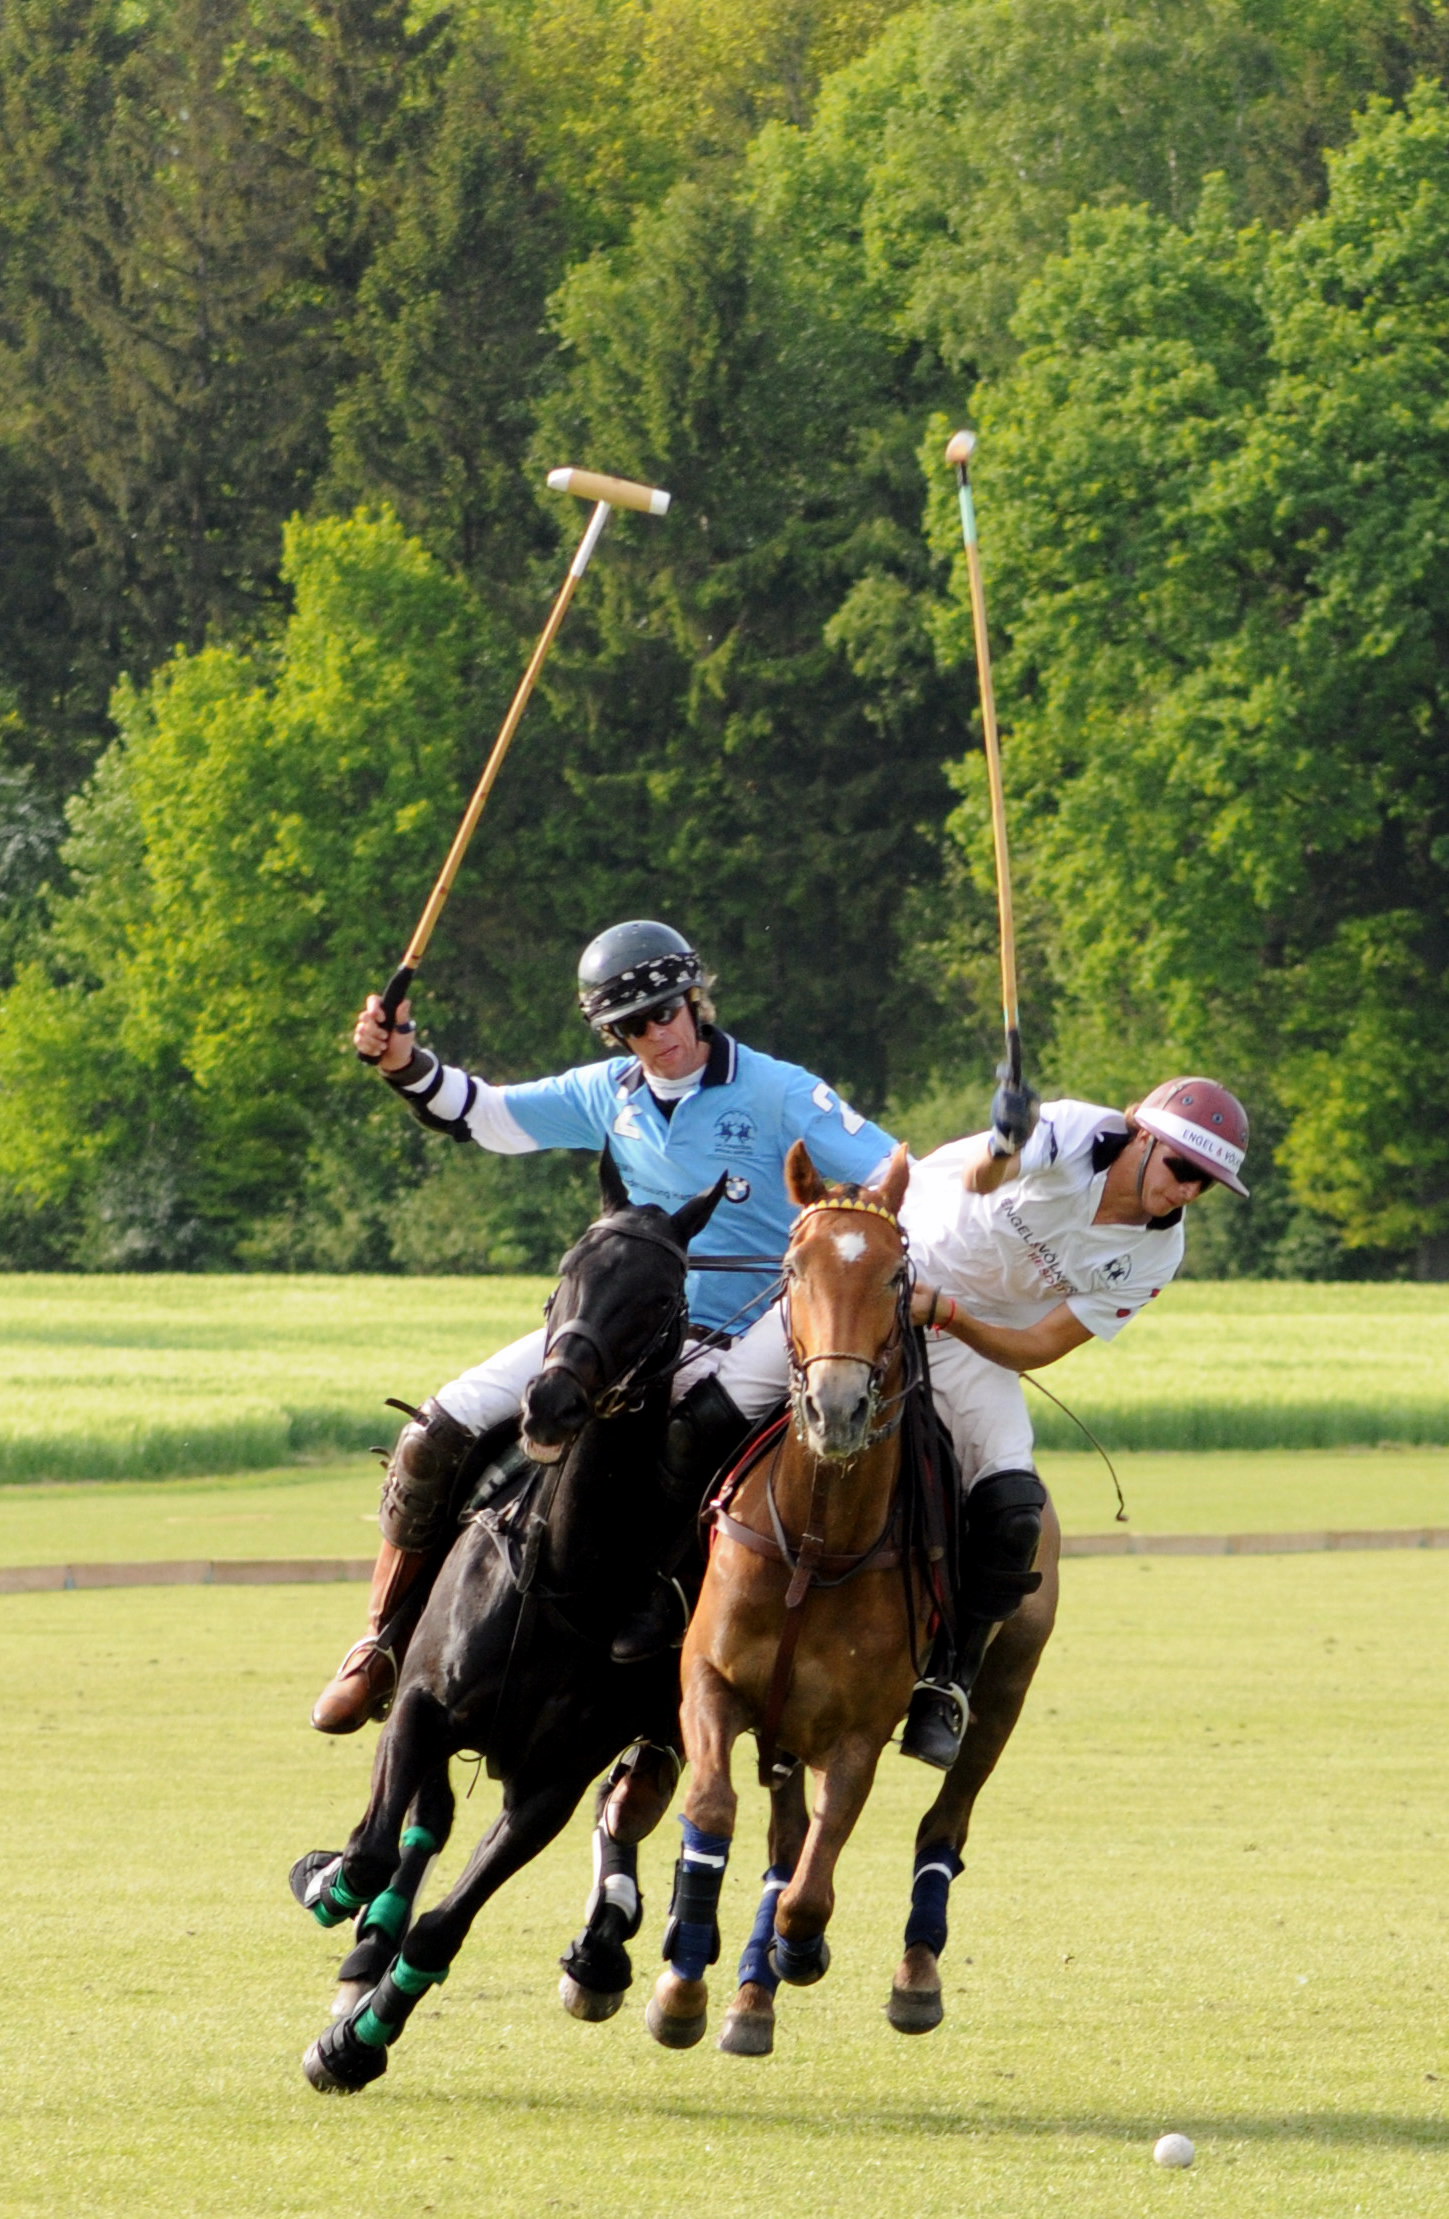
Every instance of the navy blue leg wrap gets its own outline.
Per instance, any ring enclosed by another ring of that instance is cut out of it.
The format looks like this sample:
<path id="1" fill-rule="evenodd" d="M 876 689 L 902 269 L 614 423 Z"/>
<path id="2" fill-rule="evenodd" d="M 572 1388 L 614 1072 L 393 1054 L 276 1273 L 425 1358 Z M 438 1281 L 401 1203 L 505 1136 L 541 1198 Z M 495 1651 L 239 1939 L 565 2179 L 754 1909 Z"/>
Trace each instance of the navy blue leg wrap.
<path id="1" fill-rule="evenodd" d="M 730 1838 L 706 1833 L 685 1817 L 681 1819 L 685 1845 L 677 1865 L 671 1913 L 664 1940 L 663 1953 L 677 1977 L 693 1980 L 703 1979 L 706 1968 L 717 1960 L 720 1949 L 717 1906 L 731 1844 Z"/>
<path id="2" fill-rule="evenodd" d="M 917 1853 L 914 1868 L 911 1911 L 905 1931 L 905 1948 L 923 1944 L 939 1957 L 944 1950 L 948 1936 L 947 1906 L 951 1883 L 965 1867 L 949 1841 L 929 1844 Z"/>
<path id="3" fill-rule="evenodd" d="M 825 1946 L 825 1937 L 823 1933 L 801 1943 L 793 1943 L 776 1928 L 773 1937 L 775 1966 L 780 1979 L 807 1985 L 821 1964 Z"/>
<path id="4" fill-rule="evenodd" d="M 765 1988 L 773 1995 L 779 1986 L 779 1977 L 769 1953 L 774 1936 L 775 1909 L 779 1894 L 792 1876 L 790 1868 L 773 1864 L 764 1876 L 764 1888 L 751 1933 L 739 1961 L 738 1984 L 755 1983 Z"/>

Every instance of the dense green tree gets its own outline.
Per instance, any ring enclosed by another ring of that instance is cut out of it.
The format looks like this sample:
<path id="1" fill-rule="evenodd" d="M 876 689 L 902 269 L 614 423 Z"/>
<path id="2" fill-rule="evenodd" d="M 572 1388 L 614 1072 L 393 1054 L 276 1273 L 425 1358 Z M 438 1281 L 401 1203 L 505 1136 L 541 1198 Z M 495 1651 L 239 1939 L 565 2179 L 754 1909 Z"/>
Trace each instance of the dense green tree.
<path id="1" fill-rule="evenodd" d="M 1449 60 L 1449 33 L 1441 10 L 1407 0 L 1126 0 L 1107 11 L 1068 0 L 952 0 L 903 13 L 869 52 L 826 84 L 812 133 L 815 159 L 850 197 L 865 264 L 882 288 L 901 333 L 929 344 L 950 367 L 971 371 L 995 366 L 1012 355 L 1011 319 L 1022 284 L 1064 242 L 1069 216 L 1084 205 L 1139 201 L 1180 222 L 1188 221 L 1207 173 L 1223 174 L 1237 218 L 1289 225 L 1322 198 L 1324 149 L 1345 140 L 1355 108 L 1371 92 L 1402 93 L 1417 67 L 1440 72 Z"/>
<path id="2" fill-rule="evenodd" d="M 1444 730 L 1449 527 L 1442 448 L 1447 379 L 1441 280 L 1449 215 L 1449 109 L 1440 90 L 1422 87 L 1405 112 L 1375 105 L 1331 170 L 1328 205 L 1280 240 L 1233 229 L 1215 188 L 1190 233 L 1140 208 L 1077 217 L 1070 252 L 1029 289 L 1016 326 L 1021 363 L 983 396 L 981 480 L 996 618 L 1011 641 L 1001 687 L 1013 720 L 1008 756 L 1022 895 L 1053 984 L 1056 1066 L 1118 1095 L 1148 1066 L 1217 1062 L 1263 1101 L 1298 1203 L 1331 1215 L 1349 1246 L 1390 1251 L 1437 1239 L 1449 1225 L 1449 1153 L 1436 1107 L 1449 1074 L 1449 955 L 1442 918 L 1449 794 Z M 948 657 L 970 651 L 960 587 L 939 628 Z M 983 882 L 979 795 L 957 823 Z M 955 526 L 943 500 L 935 525 L 944 550 Z"/>
<path id="3" fill-rule="evenodd" d="M 729 1015 L 754 1039 L 828 1071 L 873 1106 L 924 1045 L 931 1019 L 901 970 L 901 901 L 933 856 L 921 827 L 941 814 L 948 725 L 928 655 L 903 652 L 894 620 L 884 663 L 875 656 L 879 611 L 855 590 L 884 551 L 894 557 L 896 590 L 926 567 L 915 523 L 914 429 L 930 386 L 917 364 L 835 293 L 809 230 L 781 213 L 768 175 L 737 190 L 725 182 L 677 185 L 658 213 L 638 221 L 628 252 L 577 271 L 560 299 L 560 330 L 572 373 L 543 413 L 544 438 L 670 487 L 677 503 L 664 527 L 628 527 L 550 685 L 557 720 L 571 732 L 569 783 L 609 834 L 615 906 L 673 911 L 690 923 L 729 982 Z"/>
<path id="4" fill-rule="evenodd" d="M 540 177 L 507 48 L 487 15 L 460 26 L 432 58 L 438 80 L 427 140 L 400 180 L 390 232 L 361 281 L 351 349 L 356 368 L 334 412 L 328 494 L 343 505 L 384 494 L 432 547 L 503 591 L 516 580 L 529 554 L 549 539 L 523 469 L 543 377 L 553 360 L 546 301 L 564 273 L 567 242 L 557 193 Z"/>
<path id="5" fill-rule="evenodd" d="M 281 522 L 306 501 L 327 454 L 327 407 L 346 367 L 342 346 L 352 298 L 385 222 L 399 134 L 392 126 L 418 42 L 402 5 L 340 0 L 313 9 L 284 0 L 177 0 L 121 11 L 101 0 L 69 0 L 59 9 L 22 2 L 0 22 L 0 181 L 4 203 L 0 373 L 21 498 L 50 512 L 50 532 L 32 531 L 35 554 L 87 640 L 86 690 L 94 745 L 110 685 L 121 668 L 146 672 L 178 642 L 197 648 L 213 629 L 253 631 L 277 600 Z"/>
<path id="6" fill-rule="evenodd" d="M 66 860 L 75 889 L 58 904 L 41 960 L 23 969 L 0 1018 L 0 1173 L 22 1202 L 69 1216 L 74 1242 L 123 1261 L 148 1227 L 146 1261 L 301 1256 L 295 1212 L 310 1191 L 323 1219 L 345 1217 L 370 1186 L 373 1236 L 397 1179 L 409 1177 L 404 1121 L 344 1053 L 344 1020 L 422 899 L 452 825 L 466 728 L 493 695 L 488 631 L 469 595 L 386 517 L 294 528 L 284 568 L 297 605 L 274 656 L 257 659 L 221 647 L 178 656 L 143 690 L 123 689 L 116 710 L 121 735 L 72 809 Z"/>

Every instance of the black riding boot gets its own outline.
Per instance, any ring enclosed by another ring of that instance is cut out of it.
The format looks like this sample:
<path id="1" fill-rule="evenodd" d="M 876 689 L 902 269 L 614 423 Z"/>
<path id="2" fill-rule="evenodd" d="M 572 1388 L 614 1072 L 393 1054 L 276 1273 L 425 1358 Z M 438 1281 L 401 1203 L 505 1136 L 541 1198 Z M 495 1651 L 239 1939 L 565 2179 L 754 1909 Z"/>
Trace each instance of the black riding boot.
<path id="1" fill-rule="evenodd" d="M 916 1684 L 901 1741 L 901 1752 L 946 1772 L 959 1755 L 969 1719 L 969 1697 L 996 1626 L 1012 1615 L 1042 1581 L 1034 1569 L 1047 1493 L 1034 1472 L 1013 1471 L 988 1474 L 968 1495 L 954 1644 L 943 1632 L 932 1654 L 930 1675 Z"/>
<path id="2" fill-rule="evenodd" d="M 694 1545 L 699 1510 L 717 1474 L 751 1427 L 717 1379 L 711 1375 L 692 1386 L 671 1412 L 658 1474 L 661 1490 L 673 1516 L 673 1530 L 667 1533 L 652 1589 L 643 1607 L 624 1620 L 610 1647 L 613 1661 L 627 1663 L 649 1659 L 682 1642 L 698 1589 L 702 1568 Z"/>

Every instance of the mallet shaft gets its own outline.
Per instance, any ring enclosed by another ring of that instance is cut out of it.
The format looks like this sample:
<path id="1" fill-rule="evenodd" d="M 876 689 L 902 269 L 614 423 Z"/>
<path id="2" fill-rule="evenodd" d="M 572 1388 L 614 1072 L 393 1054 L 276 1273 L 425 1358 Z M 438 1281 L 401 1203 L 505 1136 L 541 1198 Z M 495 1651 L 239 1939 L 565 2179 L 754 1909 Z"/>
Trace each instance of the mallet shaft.
<path id="1" fill-rule="evenodd" d="M 956 434 L 946 452 L 955 465 L 964 542 L 968 568 L 992 818 L 998 906 L 1003 1007 L 1007 1060 L 1012 1083 L 1020 1084 L 1021 1058 L 1013 908 L 1003 784 L 984 589 L 974 505 L 968 474 L 969 459 L 975 440 L 968 434 Z"/>
<path id="2" fill-rule="evenodd" d="M 532 655 L 402 961 L 390 979 L 381 997 L 385 1022 L 390 1029 L 416 973 L 524 713 L 542 667 L 614 507 L 621 506 L 656 515 L 666 514 L 672 497 L 666 492 L 589 471 L 567 468 L 548 473 L 549 487 L 595 501 L 596 505 Z"/>
<path id="3" fill-rule="evenodd" d="M 601 500 L 594 512 L 522 678 L 405 955 L 403 964 L 412 972 L 420 965 L 434 928 L 521 720 L 544 663 L 609 516 L 610 504 Z"/>

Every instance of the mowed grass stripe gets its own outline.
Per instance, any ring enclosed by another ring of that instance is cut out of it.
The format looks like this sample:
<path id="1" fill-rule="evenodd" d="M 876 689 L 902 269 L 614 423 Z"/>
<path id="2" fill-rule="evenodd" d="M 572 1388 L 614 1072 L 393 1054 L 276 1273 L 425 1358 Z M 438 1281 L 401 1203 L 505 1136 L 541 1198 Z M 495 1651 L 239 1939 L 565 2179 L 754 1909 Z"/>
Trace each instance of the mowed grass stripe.
<path id="1" fill-rule="evenodd" d="M 376 1548 L 379 1466 L 372 1460 L 354 1459 L 317 1467 L 290 1466 L 254 1474 L 160 1481 L 13 1485 L 0 1492 L 0 1565 L 176 1559 L 356 1558 Z M 1040 1462 L 1068 1535 L 1210 1535 L 1433 1527 L 1449 1524 L 1449 1450 L 1125 1454 L 1117 1462 L 1132 1518 L 1125 1528 L 1114 1525 L 1115 1497 L 1106 1469 L 1097 1456 L 1046 1452 Z"/>
<path id="2" fill-rule="evenodd" d="M 621 2219 L 734 2219 L 747 2207 L 794 2219 L 961 2219 L 1138 2219 L 1186 2196 L 1205 2219 L 1428 2217 L 1441 2209 L 1446 2165 L 1442 1873 L 1449 1828 L 1439 1715 L 1449 1653 L 1449 1560 L 1423 1557 L 1083 1564 L 1068 1568 L 1062 1622 L 1012 1748 L 983 1798 L 945 1957 L 947 2024 L 923 2041 L 893 2035 L 881 2011 L 904 1920 L 912 1837 L 930 1779 L 888 1752 L 871 1806 L 842 1863 L 830 1978 L 782 2001 L 779 2054 L 764 2063 L 656 2050 L 641 2028 L 679 1835 L 666 1824 L 645 1848 L 646 1918 L 626 2009 L 604 2028 L 578 2027 L 556 2005 L 556 1956 L 578 1924 L 590 1877 L 584 1817 L 482 1915 L 447 1987 L 417 2016 L 381 2086 L 350 2102 L 319 2100 L 301 2081 L 299 2055 L 322 2022 L 342 1943 L 305 1923 L 285 1891 L 285 1867 L 302 1847 L 340 1843 L 364 1803 L 373 1736 L 331 1743 L 306 1731 L 306 1702 L 353 1629 L 345 1590 L 26 1597 L 0 1611 L 11 1823 L 41 1884 L 27 1894 L 25 1972 L 8 2003 L 6 2213 L 295 2219 L 345 2212 L 523 2219 L 554 2210 Z M 762 1799 L 743 1760 L 739 1845 L 726 1883 L 720 2005 L 755 1902 L 764 1855 Z M 438 1884 L 453 1876 L 497 1806 L 486 1779 L 461 1814 Z M 1151 2142 L 1168 2127 L 1195 2137 L 1199 2163 L 1180 2179 L 1152 2167 Z"/>
<path id="3" fill-rule="evenodd" d="M 351 1451 L 388 1438 L 396 1420 L 383 1406 L 390 1393 L 413 1401 L 539 1321 L 548 1283 L 540 1279 L 433 1279 L 11 1275 L 0 1278 L 0 1361 L 18 1389 L 0 1414 L 0 1479 L 12 1481 L 182 1476 L 261 1468 L 322 1451 Z M 1191 1282 L 1172 1288 L 1110 1346 L 1094 1342 L 1051 1369 L 1045 1380 L 1114 1450 L 1273 1449 L 1449 1443 L 1449 1288 L 1396 1282 L 1373 1287 Z M 1032 1396 L 1033 1417 L 1044 1449 L 1078 1449 L 1082 1436 L 1046 1396 Z"/>

